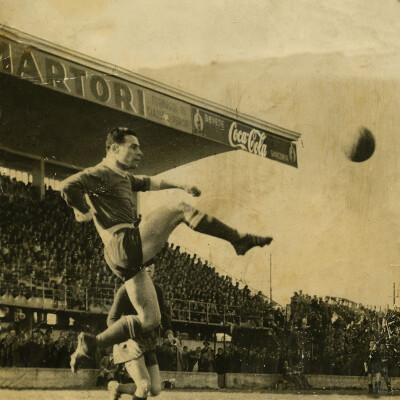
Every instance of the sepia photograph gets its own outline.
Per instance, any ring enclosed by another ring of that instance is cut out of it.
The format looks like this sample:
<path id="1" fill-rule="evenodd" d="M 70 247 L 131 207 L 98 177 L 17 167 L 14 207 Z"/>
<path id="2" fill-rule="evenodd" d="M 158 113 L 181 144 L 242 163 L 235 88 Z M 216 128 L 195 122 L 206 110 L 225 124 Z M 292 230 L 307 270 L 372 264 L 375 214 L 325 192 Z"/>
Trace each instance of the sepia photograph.
<path id="1" fill-rule="evenodd" d="M 160 400 L 289 399 L 361 399 L 400 395 L 400 49 L 400 0 L 205 0 L 201 2 L 148 0 L 0 0 L 0 398 L 5 400 L 144 399 L 157 396 Z"/>

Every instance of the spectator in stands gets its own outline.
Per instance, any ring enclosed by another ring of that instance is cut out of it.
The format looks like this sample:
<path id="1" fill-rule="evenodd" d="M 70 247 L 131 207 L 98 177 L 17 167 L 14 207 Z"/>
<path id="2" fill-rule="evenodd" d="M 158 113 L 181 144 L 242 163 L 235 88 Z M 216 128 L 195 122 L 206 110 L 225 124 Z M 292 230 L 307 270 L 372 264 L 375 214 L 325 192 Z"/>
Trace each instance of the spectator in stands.
<path id="1" fill-rule="evenodd" d="M 116 380 L 118 371 L 118 367 L 114 364 L 114 361 L 112 351 L 108 351 L 107 354 L 102 357 L 100 363 L 99 367 L 100 371 L 98 377 L 97 376 L 96 386 L 99 386 L 114 380 Z"/>
<path id="2" fill-rule="evenodd" d="M 242 364 L 241 356 L 239 350 L 235 345 L 231 344 L 227 347 L 227 352 L 226 357 L 229 368 L 229 372 L 238 373 L 242 372 L 241 371 L 241 362 Z"/>
<path id="3" fill-rule="evenodd" d="M 210 343 L 206 341 L 204 342 L 203 343 L 203 349 L 201 349 L 201 357 L 199 361 L 198 362 L 198 371 L 201 372 L 209 372 L 210 364 L 210 357 L 209 355 Z"/>
<path id="4" fill-rule="evenodd" d="M 7 357 L 7 336 L 0 339 L 0 367 L 6 367 L 8 362 Z"/>
<path id="5" fill-rule="evenodd" d="M 305 376 L 303 375 L 301 366 L 293 367 L 290 366 L 288 360 L 285 360 L 283 364 L 282 374 L 284 379 L 294 384 L 296 389 L 311 389 L 312 387 L 308 382 Z"/>
<path id="6" fill-rule="evenodd" d="M 198 364 L 201 358 L 201 348 L 197 346 L 196 350 L 192 350 L 189 352 L 188 371 L 190 372 L 194 371 L 196 364 L 198 369 L 199 368 L 199 364 Z"/>
<path id="7" fill-rule="evenodd" d="M 62 333 L 54 344 L 52 350 L 53 356 L 54 354 L 55 367 L 60 368 L 68 368 L 69 366 L 69 360 L 71 352 L 71 350 L 69 347 L 68 342 L 66 338 Z"/>
<path id="8" fill-rule="evenodd" d="M 224 388 L 225 386 L 225 375 L 227 371 L 227 365 L 225 356 L 224 352 L 222 348 L 218 348 L 217 353 L 215 357 L 215 372 L 217 373 L 218 379 L 218 387 L 220 388 Z"/>
<path id="9" fill-rule="evenodd" d="M 189 353 L 188 348 L 187 346 L 183 346 L 181 356 L 182 367 L 182 371 L 185 372 L 189 371 Z"/>

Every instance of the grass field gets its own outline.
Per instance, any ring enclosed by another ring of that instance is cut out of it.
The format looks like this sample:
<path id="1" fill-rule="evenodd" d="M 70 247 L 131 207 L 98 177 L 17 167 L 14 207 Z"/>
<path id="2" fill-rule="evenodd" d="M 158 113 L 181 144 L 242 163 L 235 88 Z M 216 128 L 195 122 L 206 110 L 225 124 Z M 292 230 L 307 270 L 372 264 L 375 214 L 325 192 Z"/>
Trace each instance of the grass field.
<path id="1" fill-rule="evenodd" d="M 314 391 L 296 393 L 292 392 L 277 393 L 267 392 L 255 392 L 218 391 L 197 391 L 170 390 L 162 392 L 156 399 L 163 400 L 185 400 L 189 399 L 198 400 L 245 400 L 249 399 L 254 400 L 290 400 L 292 399 L 301 400 L 321 398 L 325 400 L 356 399 L 364 399 L 377 397 L 361 391 L 349 392 L 312 392 Z M 107 391 L 96 390 L 88 391 L 71 390 L 67 391 L 57 390 L 12 390 L 0 389 L 0 399 L 9 400 L 111 400 Z M 132 398 L 130 395 L 122 395 L 121 400 L 128 400 Z M 380 397 L 387 397 L 387 392 L 383 391 Z"/>

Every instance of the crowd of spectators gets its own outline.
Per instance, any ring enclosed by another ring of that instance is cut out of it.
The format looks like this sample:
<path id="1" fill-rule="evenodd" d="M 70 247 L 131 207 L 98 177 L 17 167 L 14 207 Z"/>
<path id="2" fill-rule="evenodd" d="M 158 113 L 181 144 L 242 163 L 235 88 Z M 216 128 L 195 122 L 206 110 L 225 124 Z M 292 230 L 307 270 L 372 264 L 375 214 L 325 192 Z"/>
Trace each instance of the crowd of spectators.
<path id="1" fill-rule="evenodd" d="M 0 337 L 0 367 L 36 367 L 59 368 L 69 368 L 70 354 L 74 351 L 77 341 L 77 334 L 73 332 L 59 332 L 54 336 L 50 330 L 44 331 L 39 329 L 31 331 L 27 330 L 19 330 L 15 327 L 11 327 L 6 335 Z"/>
<path id="2" fill-rule="evenodd" d="M 44 199 L 40 201 L 33 195 L 34 188 L 3 176 L 1 180 L 0 202 L 1 206 L 0 246 L 0 295 L 8 294 L 20 298 L 41 297 L 43 293 L 57 304 L 65 306 L 69 309 L 80 309 L 88 311 L 107 311 L 121 282 L 106 265 L 102 250 L 103 246 L 93 224 L 80 224 L 75 221 L 73 214 L 58 193 L 49 188 L 46 190 Z M 260 326 L 262 313 L 265 312 L 265 321 L 271 321 L 272 309 L 261 292 L 253 296 L 248 287 L 239 288 L 239 283 L 233 284 L 231 277 L 221 275 L 206 262 L 202 262 L 196 255 L 192 256 L 172 245 L 165 248 L 158 257 L 155 280 L 163 287 L 166 298 L 172 310 L 173 318 L 190 321 L 223 323 L 225 313 L 229 318 L 226 322 L 237 322 L 249 321 L 254 325 Z"/>
<path id="3" fill-rule="evenodd" d="M 332 297 L 320 298 L 300 293 L 294 293 L 287 314 L 287 319 L 291 334 L 286 335 L 286 340 L 289 344 L 287 357 L 295 363 L 304 360 L 306 373 L 315 373 L 349 375 L 358 375 L 362 369 L 363 362 L 367 359 L 369 352 L 369 343 L 373 341 L 384 344 L 391 349 L 391 356 L 393 367 L 398 371 L 398 366 L 400 362 L 400 312 L 392 310 L 381 311 L 373 307 L 368 308 L 345 299 Z"/>
<path id="4" fill-rule="evenodd" d="M 1 180 L 0 203 L 1 210 L 0 239 L 0 295 L 7 294 L 21 301 L 44 296 L 52 300 L 55 307 L 59 305 L 69 309 L 79 309 L 89 311 L 105 311 L 111 304 L 115 290 L 121 283 L 107 267 L 102 254 L 102 244 L 93 225 L 76 223 L 70 210 L 57 192 L 50 188 L 46 190 L 44 199 L 40 201 L 35 194 L 34 188 L 3 176 Z"/>
<path id="5" fill-rule="evenodd" d="M 230 343 L 226 344 L 225 348 L 220 347 L 215 351 L 206 341 L 203 348 L 199 347 L 189 350 L 185 345 L 178 358 L 181 362 L 183 371 L 213 372 L 224 373 L 228 372 L 237 373 L 277 373 L 279 370 L 279 358 L 280 356 L 278 351 L 269 351 L 265 348 L 258 348 L 250 349 Z"/>
<path id="6" fill-rule="evenodd" d="M 209 342 L 204 342 L 203 349 L 199 346 L 191 350 L 186 346 L 172 346 L 169 341 L 160 339 L 156 347 L 157 358 L 161 370 L 199 372 L 217 372 L 223 370 L 224 372 L 273 373 L 278 373 L 279 352 L 267 352 L 265 348 L 248 349 L 232 344 L 226 344 L 225 350 L 220 347 L 216 352 Z M 69 368 L 70 357 L 76 347 L 77 341 L 77 331 L 57 331 L 37 329 L 31 331 L 12 326 L 5 335 L 0 337 L 0 367 Z M 112 353 L 109 348 L 107 352 L 98 353 L 93 361 L 86 364 L 82 368 L 103 368 L 107 358 Z"/>
<path id="7" fill-rule="evenodd" d="M 0 197 L 1 211 L 0 239 L 1 243 L 0 259 L 1 273 L 1 280 L 11 284 L 26 280 L 58 284 L 62 283 L 79 285 L 88 287 L 98 285 L 113 287 L 115 280 L 112 274 L 108 271 L 102 255 L 102 244 L 92 224 L 79 224 L 75 222 L 70 210 L 57 192 L 50 188 L 45 191 L 45 198 L 41 201 L 35 200 L 32 195 L 34 191 L 30 184 L 26 185 L 2 177 Z"/>
<path id="8" fill-rule="evenodd" d="M 222 275 L 212 266 L 198 258 L 196 254 L 192 255 L 181 251 L 179 246 L 175 247 L 171 244 L 166 246 L 156 259 L 155 280 L 164 290 L 167 303 L 170 307 L 173 319 L 221 324 L 222 323 L 233 323 L 237 324 L 246 323 L 253 327 L 274 326 L 276 318 L 281 319 L 280 307 L 274 308 L 265 296 L 260 292 L 253 294 L 246 284 L 243 288 L 239 288 L 239 282 L 233 283 L 232 277 Z"/>
<path id="9" fill-rule="evenodd" d="M 400 316 L 395 311 L 383 312 L 341 299 L 331 297 L 321 298 L 296 292 L 285 309 L 271 303 L 261 292 L 254 293 L 246 286 L 242 287 L 230 277 L 219 273 L 213 266 L 171 244 L 166 246 L 156 259 L 155 281 L 163 288 L 167 306 L 173 320 L 219 325 L 240 325 L 255 328 L 270 328 L 277 342 L 276 351 L 266 350 L 259 346 L 243 348 L 231 344 L 224 349 L 224 358 L 232 371 L 260 372 L 275 371 L 285 359 L 290 367 L 301 364 L 306 373 L 358 375 L 362 367 L 370 340 L 383 340 L 392 349 L 400 349 Z M 49 306 L 67 309 L 106 313 L 121 282 L 112 273 L 103 260 L 102 245 L 93 224 L 79 224 L 58 193 L 48 188 L 40 201 L 34 187 L 2 176 L 0 190 L 0 297 L 17 302 L 21 307 L 33 299 L 44 297 L 51 299 Z M 157 351 L 162 368 L 178 368 L 178 363 L 203 371 L 216 370 L 216 356 L 213 350 L 207 350 L 207 354 L 201 354 L 202 349 L 187 349 L 181 353 L 161 342 Z M 33 342 L 46 348 L 42 354 L 51 354 L 47 335 L 10 332 L 7 337 L 2 337 L 0 344 L 3 365 L 11 363 L 7 349 Z M 34 362 L 43 365 L 43 359 L 39 362 L 15 356 L 17 365 L 32 366 Z M 393 357 L 398 365 L 398 353 L 394 352 Z M 47 364 L 56 358 L 46 357 Z M 62 337 L 60 349 L 66 346 Z M 53 348 L 60 346 L 59 341 Z"/>
<path id="10" fill-rule="evenodd" d="M 367 362 L 370 353 L 369 346 L 371 341 L 385 345 L 388 350 L 390 365 L 393 376 L 399 376 L 400 356 L 400 312 L 393 310 L 380 311 L 375 308 L 368 308 L 341 298 L 329 297 L 321 298 L 300 293 L 295 293 L 278 323 L 273 327 L 273 336 L 276 340 L 276 346 L 266 348 L 256 344 L 245 347 L 227 343 L 222 353 L 226 362 L 225 372 L 275 373 L 286 368 L 296 379 L 303 374 L 364 375 L 364 362 Z M 216 371 L 216 354 L 210 346 L 202 348 L 190 349 L 184 347 L 180 355 L 183 370 L 191 371 L 195 370 L 206 372 Z M 175 349 L 165 342 L 163 348 L 164 354 L 159 356 L 163 361 L 173 357 Z"/>

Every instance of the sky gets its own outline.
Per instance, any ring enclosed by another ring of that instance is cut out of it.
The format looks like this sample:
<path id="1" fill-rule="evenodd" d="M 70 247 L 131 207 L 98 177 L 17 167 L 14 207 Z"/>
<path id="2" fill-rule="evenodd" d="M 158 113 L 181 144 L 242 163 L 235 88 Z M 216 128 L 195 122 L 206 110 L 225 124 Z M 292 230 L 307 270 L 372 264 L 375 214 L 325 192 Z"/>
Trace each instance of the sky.
<path id="1" fill-rule="evenodd" d="M 71 49 L 148 76 L 178 88 L 301 133 L 299 145 L 299 168 L 295 169 L 241 152 L 219 155 L 167 172 L 166 177 L 194 182 L 203 190 L 198 206 L 234 226 L 252 233 L 273 235 L 275 239 L 270 248 L 252 250 L 244 257 L 237 258 L 231 248 L 223 242 L 200 236 L 180 226 L 170 240 L 210 260 L 218 267 L 269 294 L 269 263 L 272 254 L 272 284 L 274 300 L 286 305 L 294 290 L 322 296 L 338 296 L 366 304 L 382 306 L 391 303 L 393 281 L 400 287 L 399 206 L 400 191 L 398 150 L 399 146 L 400 60 L 400 2 L 393 0 L 330 0 L 209 1 L 195 2 L 179 1 L 89 0 L 83 1 L 29 0 L 1 0 L 0 22 Z M 370 160 L 360 164 L 351 163 L 344 155 L 343 149 L 349 136 L 353 137 L 360 126 L 366 126 L 374 133 L 377 145 L 376 152 Z M 164 202 L 175 201 L 181 194 L 174 192 L 145 195 L 141 203 L 145 212 Z"/>
<path id="2" fill-rule="evenodd" d="M 131 69 L 147 67 L 158 68 L 185 63 L 206 64 L 216 61 L 250 60 L 271 57 L 281 57 L 293 54 L 343 52 L 347 54 L 398 51 L 400 6 L 396 0 L 371 0 L 367 3 L 363 0 L 331 0 L 327 3 L 316 0 L 254 0 L 240 1 L 206 0 L 201 2 L 149 0 L 145 2 L 136 0 L 71 0 L 67 2 L 58 0 L 2 0 L 0 15 L 2 22 L 64 46 L 71 47 L 78 51 Z"/>

